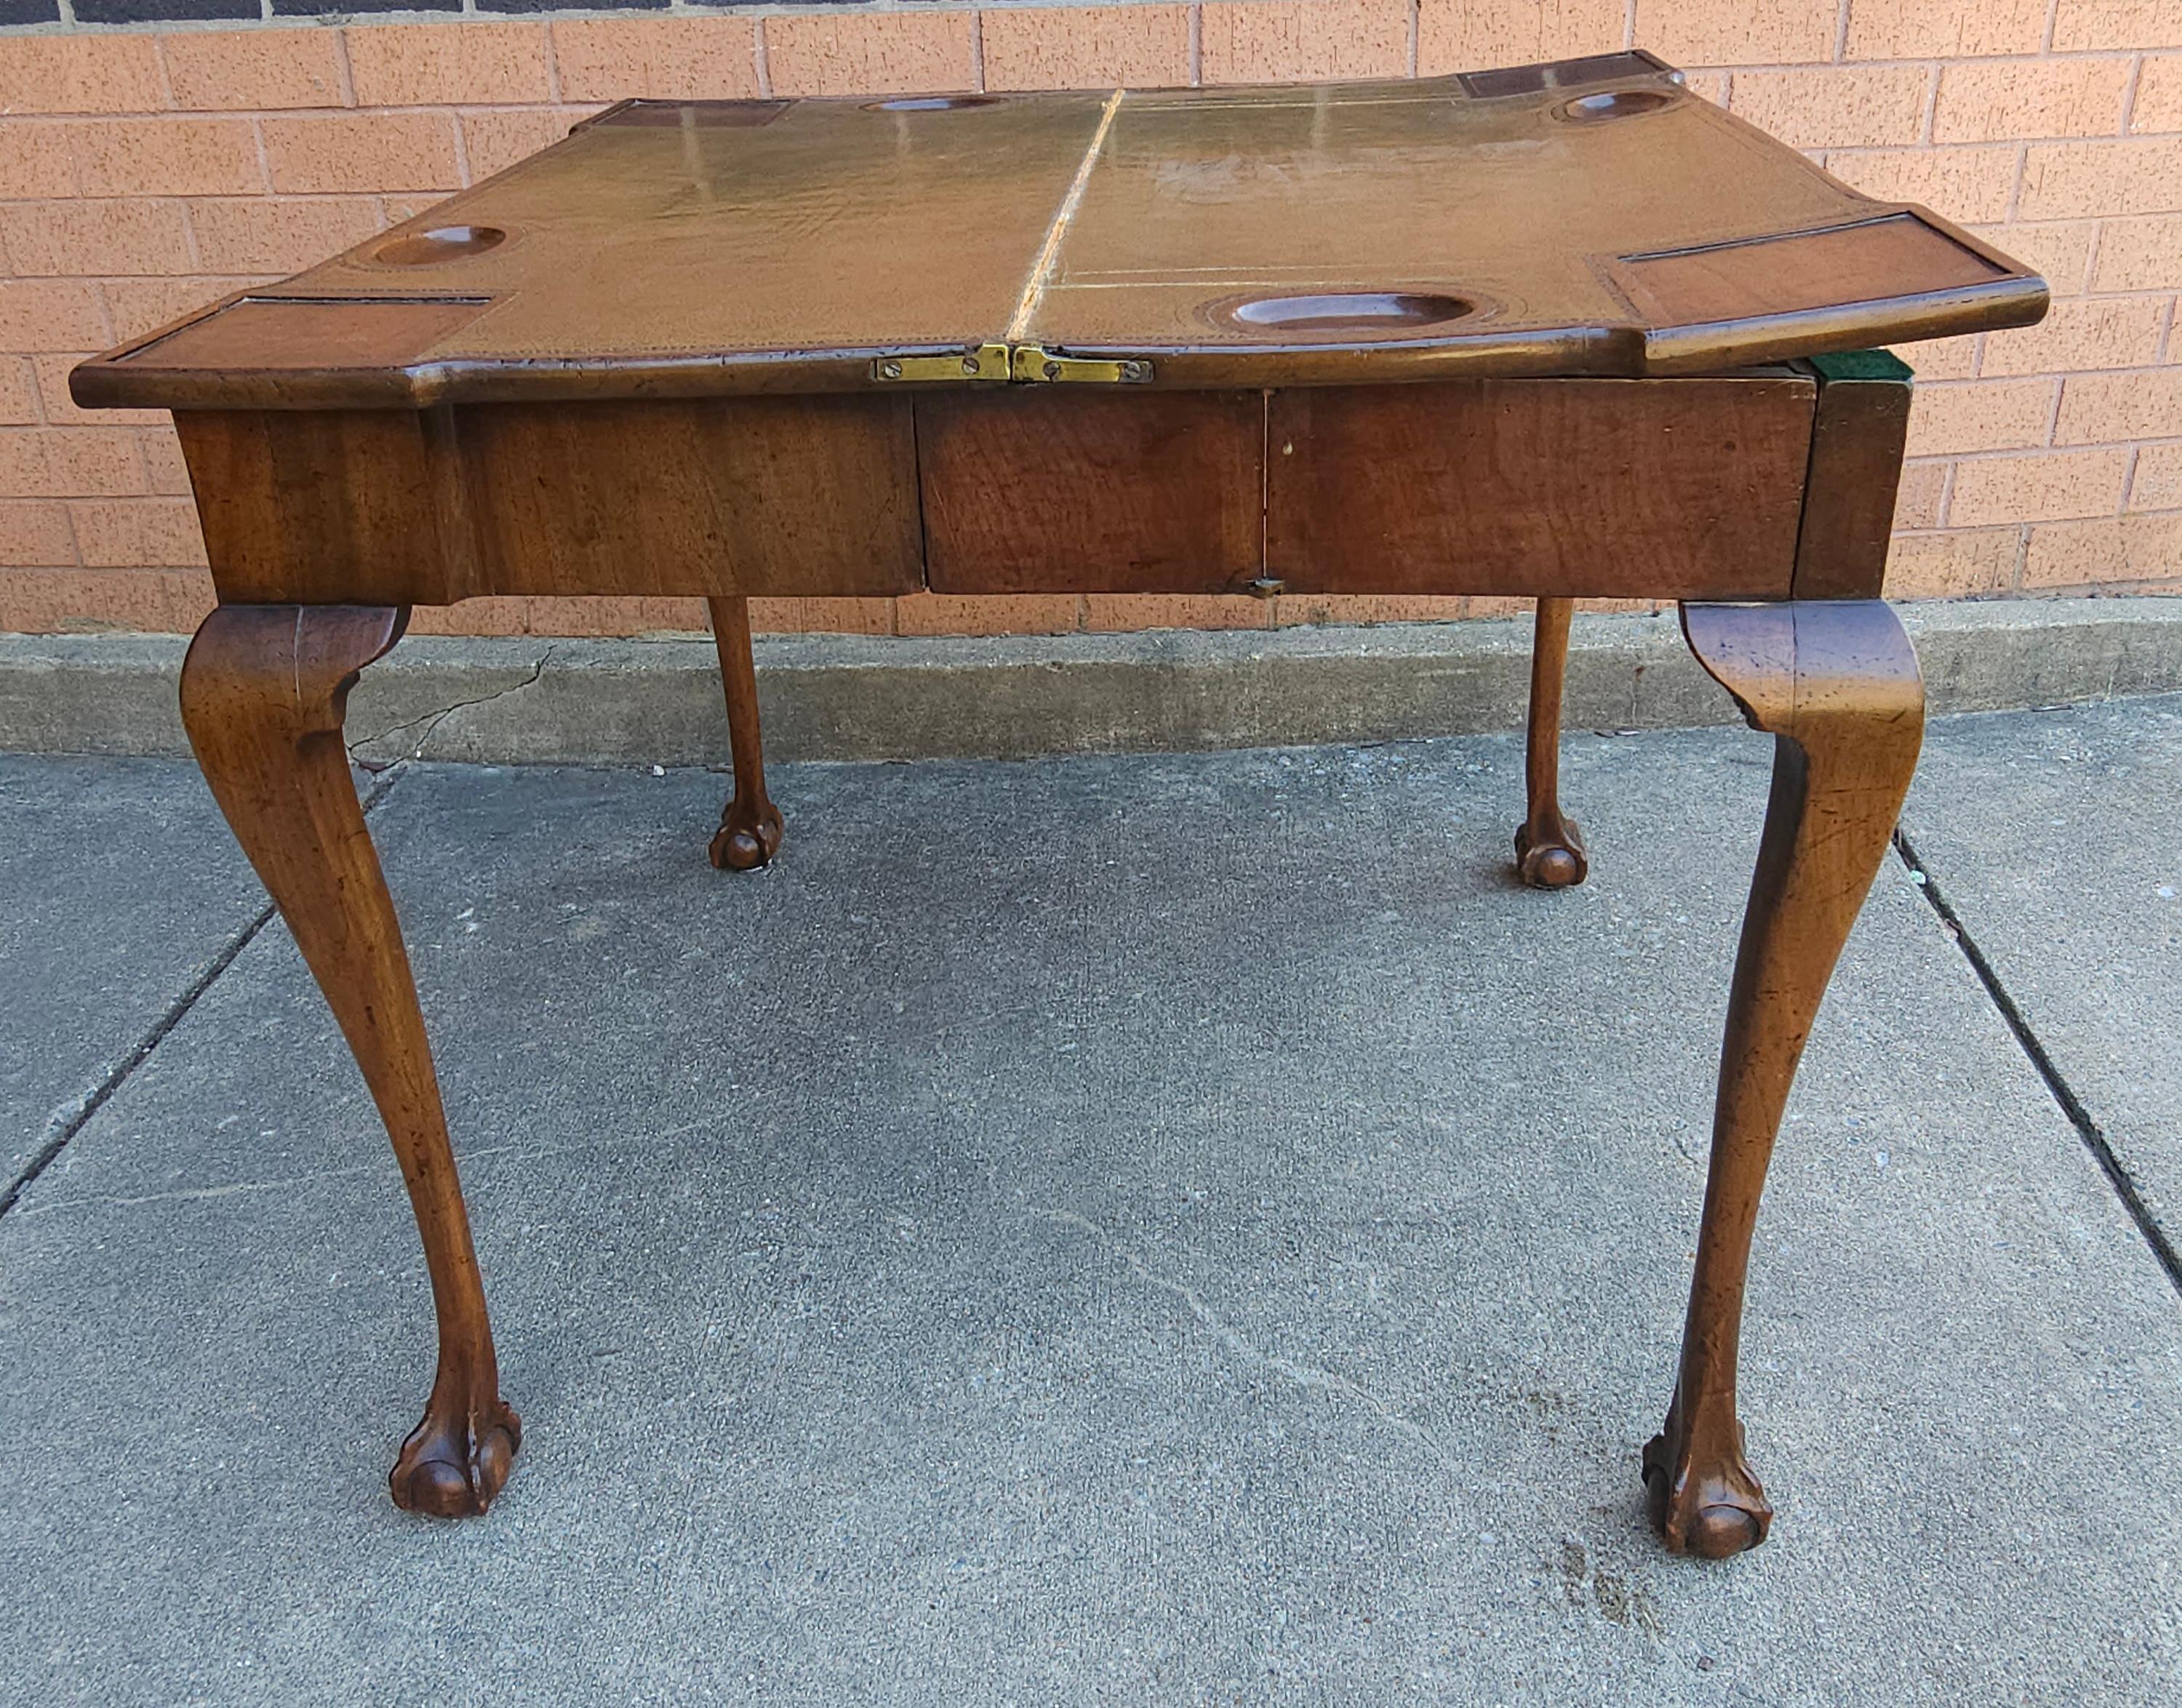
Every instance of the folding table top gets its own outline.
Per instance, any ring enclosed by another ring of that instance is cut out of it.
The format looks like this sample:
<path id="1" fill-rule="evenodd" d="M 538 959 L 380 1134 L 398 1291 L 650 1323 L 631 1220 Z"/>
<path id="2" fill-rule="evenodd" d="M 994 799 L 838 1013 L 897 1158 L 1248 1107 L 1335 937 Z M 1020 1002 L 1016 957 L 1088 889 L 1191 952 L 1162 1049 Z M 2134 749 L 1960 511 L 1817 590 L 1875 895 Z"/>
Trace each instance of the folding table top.
<path id="1" fill-rule="evenodd" d="M 620 105 L 581 124 L 564 142 L 285 283 L 252 291 L 77 369 L 80 402 L 158 407 L 334 408 L 528 398 L 678 396 L 1079 380 L 1158 385 L 1245 386 L 1472 374 L 1657 375 L 2035 321 L 2046 302 L 2043 280 L 1926 210 L 1860 197 L 1788 148 L 1692 94 L 1653 56 L 1625 53 L 1433 80 L 1245 88 Z"/>

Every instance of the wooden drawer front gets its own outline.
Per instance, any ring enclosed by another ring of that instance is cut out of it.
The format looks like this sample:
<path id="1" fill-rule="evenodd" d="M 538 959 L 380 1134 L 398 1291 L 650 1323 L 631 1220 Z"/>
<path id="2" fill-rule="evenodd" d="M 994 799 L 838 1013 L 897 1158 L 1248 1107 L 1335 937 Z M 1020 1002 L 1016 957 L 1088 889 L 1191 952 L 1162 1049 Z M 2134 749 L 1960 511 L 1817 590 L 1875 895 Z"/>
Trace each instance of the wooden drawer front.
<path id="1" fill-rule="evenodd" d="M 1035 591 L 1198 592 L 1238 588 L 1261 574 L 1263 534 L 1263 396 L 1257 392 L 1174 392 L 1061 385 L 925 394 L 917 401 L 917 435 L 929 585 L 937 591 L 972 594 Z"/>
<path id="2" fill-rule="evenodd" d="M 896 595 L 921 586 L 914 438 L 907 398 L 786 397 L 333 412 L 179 412 L 176 419 L 197 491 L 217 587 L 229 601 L 444 604 L 477 595 Z"/>
<path id="3" fill-rule="evenodd" d="M 1791 587 L 1815 402 L 1814 381 L 1789 375 L 1683 380 L 1519 380 L 1290 390 L 1268 398 L 1267 569 L 1291 591 L 1674 597 L 1786 597 Z"/>
<path id="4" fill-rule="evenodd" d="M 457 424 L 486 586 L 491 593 L 812 596 L 894 595 L 921 585 L 912 420 L 906 398 L 808 396 L 568 404 L 474 406 L 457 410 Z"/>

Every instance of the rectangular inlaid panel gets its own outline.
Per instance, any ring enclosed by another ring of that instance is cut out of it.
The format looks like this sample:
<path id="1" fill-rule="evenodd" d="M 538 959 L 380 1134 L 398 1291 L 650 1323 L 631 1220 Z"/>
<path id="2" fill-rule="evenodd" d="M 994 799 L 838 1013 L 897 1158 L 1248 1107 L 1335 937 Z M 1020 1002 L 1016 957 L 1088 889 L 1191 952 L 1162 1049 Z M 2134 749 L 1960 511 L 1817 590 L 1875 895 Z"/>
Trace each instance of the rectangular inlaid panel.
<path id="1" fill-rule="evenodd" d="M 1703 598 L 1785 597 L 1790 590 L 1817 388 L 1809 378 L 1788 376 L 1666 381 L 1576 380 L 1452 381 L 1410 386 L 1317 388 L 1274 392 L 1268 402 L 1267 573 L 1294 591 Z"/>
<path id="2" fill-rule="evenodd" d="M 953 594 L 1037 591 L 1190 592 L 1238 589 L 1260 574 L 1262 546 L 1263 398 L 1260 392 L 1159 392 L 1126 388 L 1068 385 L 926 394 L 917 400 L 917 432 L 930 586 Z"/>
<path id="3" fill-rule="evenodd" d="M 1792 236 L 1746 240 L 1665 253 L 1623 258 L 1617 269 L 1638 305 L 1663 324 L 1719 322 L 1895 297 L 1961 290 L 1991 284 L 2005 270 L 1919 219 L 1906 214 Z"/>
<path id="4" fill-rule="evenodd" d="M 789 397 L 468 407 L 457 411 L 457 426 L 487 587 L 495 593 L 812 596 L 897 595 L 921 585 L 915 451 L 908 396 Z"/>

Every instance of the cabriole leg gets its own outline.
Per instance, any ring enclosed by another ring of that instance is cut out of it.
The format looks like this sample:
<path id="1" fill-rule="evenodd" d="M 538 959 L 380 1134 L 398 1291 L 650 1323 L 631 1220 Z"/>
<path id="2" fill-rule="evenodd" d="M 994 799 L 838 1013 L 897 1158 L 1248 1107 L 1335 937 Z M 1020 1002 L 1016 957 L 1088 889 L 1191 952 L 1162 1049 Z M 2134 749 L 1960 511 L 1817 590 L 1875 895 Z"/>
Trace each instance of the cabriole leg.
<path id="1" fill-rule="evenodd" d="M 767 795 L 763 771 L 761 734 L 746 598 L 738 596 L 708 598 L 727 707 L 734 789 L 707 851 L 712 865 L 720 869 L 747 870 L 767 864 L 778 852 L 784 834 L 782 816 Z"/>
<path id="2" fill-rule="evenodd" d="M 1558 762 L 1564 679 L 1574 600 L 1565 598 L 1540 598 L 1537 602 L 1526 746 L 1527 818 L 1515 836 L 1518 869 L 1522 881 L 1533 887 L 1556 889 L 1581 884 L 1587 873 L 1587 860 L 1578 826 L 1561 812 L 1558 800 Z"/>
<path id="3" fill-rule="evenodd" d="M 1772 1512 L 1746 1461 L 1736 1396 L 1739 1333 L 1748 1257 L 1760 1194 L 1792 1079 L 1836 960 L 1886 850 L 1921 745 L 1924 701 L 1913 649 L 1892 611 L 1875 600 L 1746 606 L 1684 604 L 1683 632 L 1698 662 L 1736 697 L 1751 725 L 1776 736 L 1771 791 L 1730 997 L 1706 1193 L 1678 1379 L 1664 1429 L 1644 1450 L 1643 1466 L 1653 1517 L 1670 1549 L 1718 1558 L 1763 1542 Z"/>
<path id="4" fill-rule="evenodd" d="M 341 733 L 346 697 L 362 668 L 389 650 L 406 626 L 407 609 L 358 607 L 226 605 L 200 627 L 181 672 L 181 716 L 205 776 L 238 840 L 273 897 L 345 1034 L 394 1143 L 423 1239 L 439 1323 L 438 1371 L 424 1416 L 402 1449 L 390 1480 L 397 1506 L 445 1517 L 484 1512 L 505 1482 L 521 1437 L 518 1417 L 501 1397 L 486 1306 L 424 1024 L 397 921 L 353 786 Z"/>

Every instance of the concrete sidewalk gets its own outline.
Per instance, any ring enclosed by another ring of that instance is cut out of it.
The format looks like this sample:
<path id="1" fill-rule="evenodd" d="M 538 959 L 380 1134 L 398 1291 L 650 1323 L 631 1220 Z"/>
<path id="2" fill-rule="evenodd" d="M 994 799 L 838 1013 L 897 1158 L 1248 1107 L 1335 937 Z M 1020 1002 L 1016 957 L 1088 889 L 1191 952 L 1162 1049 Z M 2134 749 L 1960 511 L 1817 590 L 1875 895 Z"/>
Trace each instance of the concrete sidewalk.
<path id="1" fill-rule="evenodd" d="M 1764 796 L 1769 743 L 1729 729 L 1572 740 L 1565 775 L 1595 862 L 1583 890 L 1538 896 L 1507 876 L 1521 754 L 1509 738 L 1217 754 L 781 768 L 789 843 L 773 870 L 729 879 L 704 864 L 717 774 L 412 766 L 394 773 L 371 819 L 409 930 L 525 1448 L 488 1520 L 446 1526 L 395 1511 L 383 1478 L 429 1381 L 429 1298 L 390 1153 L 328 1013 L 184 765 L 0 759 L 0 1022 L 12 1156 L 61 1145 L 0 1221 L 0 1426 L 13 1450 L 0 1525 L 0 1698 L 12 1702 L 1057 1704 L 2165 1702 L 2182 1673 L 2182 1321 L 2174 1284 L 2087 1138 L 2163 1213 L 2182 1084 L 2171 1032 L 2182 702 L 1938 724 L 1908 836 L 2087 1123 L 2071 1119 L 1930 896 L 1891 860 L 1842 963 L 1785 1128 L 1753 1267 L 1743 1413 L 1779 1518 L 1765 1549 L 1714 1567 L 1663 1556 L 1644 1524 L 1635 1456 L 1666 1403 L 1697 1218 L 1721 1010 Z"/>

